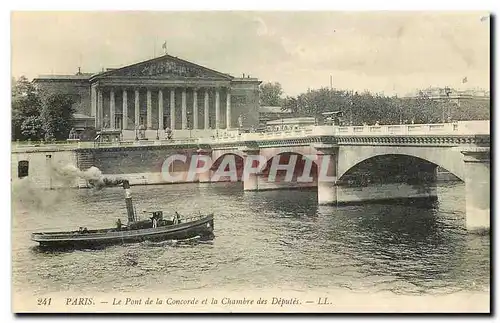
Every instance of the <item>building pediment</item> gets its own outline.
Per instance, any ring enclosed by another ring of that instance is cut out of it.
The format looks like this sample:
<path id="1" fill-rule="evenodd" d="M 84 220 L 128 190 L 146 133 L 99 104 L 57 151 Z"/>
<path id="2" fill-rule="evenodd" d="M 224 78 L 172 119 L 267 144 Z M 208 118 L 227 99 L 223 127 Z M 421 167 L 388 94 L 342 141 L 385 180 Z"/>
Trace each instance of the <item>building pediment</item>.
<path id="1" fill-rule="evenodd" d="M 136 77 L 168 79 L 177 79 L 181 78 L 188 79 L 207 79 L 230 80 L 234 77 L 227 74 L 221 73 L 199 65 L 168 55 L 164 55 L 164 56 L 135 64 L 112 70 L 97 75 L 93 78 L 96 79 L 122 77 L 132 78 Z"/>

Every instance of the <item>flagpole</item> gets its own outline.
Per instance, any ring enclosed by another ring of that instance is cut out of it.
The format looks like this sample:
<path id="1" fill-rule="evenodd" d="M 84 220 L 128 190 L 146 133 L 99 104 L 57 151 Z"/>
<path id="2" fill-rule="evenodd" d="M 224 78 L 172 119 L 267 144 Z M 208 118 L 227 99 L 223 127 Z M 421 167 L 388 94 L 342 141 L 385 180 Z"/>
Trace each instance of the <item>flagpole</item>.
<path id="1" fill-rule="evenodd" d="M 163 52 L 164 50 L 164 55 L 167 55 L 167 41 L 164 41 L 163 45 L 162 46 Z"/>
<path id="2" fill-rule="evenodd" d="M 152 58 L 156 58 L 156 50 L 157 36 L 155 36 L 154 47 L 154 57 Z"/>

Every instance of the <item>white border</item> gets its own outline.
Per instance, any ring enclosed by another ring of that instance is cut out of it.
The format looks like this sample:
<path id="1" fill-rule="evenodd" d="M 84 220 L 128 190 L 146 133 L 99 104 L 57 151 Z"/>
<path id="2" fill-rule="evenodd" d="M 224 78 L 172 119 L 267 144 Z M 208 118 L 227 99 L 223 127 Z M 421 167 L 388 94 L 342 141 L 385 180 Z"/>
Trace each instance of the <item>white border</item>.
<path id="1" fill-rule="evenodd" d="M 13 5 L 7 1 L 2 2 L 1 16 L 3 25 L 1 29 L 5 43 L 1 54 L 3 59 L 2 70 L 2 86 L 0 87 L 4 103 L 1 110 L 3 125 L 0 129 L 2 133 L 1 138 L 10 138 L 10 14 L 10 10 L 144 10 L 284 10 L 423 10 L 475 10 L 480 11 L 485 10 L 497 12 L 499 1 L 451 1 L 421 0 L 417 2 L 409 3 L 405 1 L 370 1 L 352 0 L 335 3 L 324 1 L 309 0 L 300 2 L 259 0 L 247 1 L 223 1 L 219 0 L 203 1 L 169 1 L 167 6 L 159 1 L 142 0 L 131 1 L 125 0 L 112 3 L 105 3 L 101 1 L 90 0 L 74 2 L 60 0 L 58 1 L 17 1 Z M 2 322 L 7 322 L 15 320 L 11 313 L 10 293 L 11 285 L 11 270 L 9 261 L 9 267 L 2 265 L 2 277 L 4 281 L 2 292 Z M 10 164 L 10 144 L 4 144 L 2 154 L 2 162 L 3 170 L 0 181 L 2 185 L 2 197 L 5 201 L 3 205 L 10 205 L 10 177 L 6 171 Z M 3 259 L 11 259 L 10 240 L 10 221 L 8 225 L 2 226 L 1 242 Z M 155 319 L 170 322 L 190 320 L 194 318 L 162 317 Z M 53 317 L 36 318 L 45 322 L 51 322 Z M 2 216 L 5 223 L 7 217 L 10 219 L 10 213 L 4 212 Z M 87 318 L 84 317 L 71 317 L 71 320 L 79 321 Z M 347 318 L 333 317 L 337 321 L 347 321 Z M 143 321 L 149 317 L 134 318 L 134 321 Z M 92 319 L 99 322 L 104 322 L 106 318 Z M 268 320 L 256 316 L 255 320 Z M 425 321 L 434 320 L 424 316 Z M 498 41 L 498 32 L 494 40 Z M 113 319 L 122 319 L 126 317 L 117 317 Z M 289 316 L 280 318 L 288 320 Z M 208 319 L 204 317 L 195 320 Z M 498 113 L 495 113 L 497 122 Z M 495 200 L 500 201 L 496 195 Z M 496 249 L 492 245 L 492 251 Z M 498 90 L 496 85 L 494 90 Z"/>

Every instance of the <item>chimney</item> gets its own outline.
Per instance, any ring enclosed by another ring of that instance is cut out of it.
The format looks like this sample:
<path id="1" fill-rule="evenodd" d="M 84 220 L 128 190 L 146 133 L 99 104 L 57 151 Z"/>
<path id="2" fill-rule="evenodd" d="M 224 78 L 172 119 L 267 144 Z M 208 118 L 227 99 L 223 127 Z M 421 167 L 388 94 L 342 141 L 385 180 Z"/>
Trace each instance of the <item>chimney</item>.
<path id="1" fill-rule="evenodd" d="M 137 221 L 136 220 L 136 219 L 131 196 L 129 181 L 124 179 L 123 183 L 123 187 L 125 191 L 125 199 L 126 207 L 127 211 L 128 221 L 129 224 Z"/>

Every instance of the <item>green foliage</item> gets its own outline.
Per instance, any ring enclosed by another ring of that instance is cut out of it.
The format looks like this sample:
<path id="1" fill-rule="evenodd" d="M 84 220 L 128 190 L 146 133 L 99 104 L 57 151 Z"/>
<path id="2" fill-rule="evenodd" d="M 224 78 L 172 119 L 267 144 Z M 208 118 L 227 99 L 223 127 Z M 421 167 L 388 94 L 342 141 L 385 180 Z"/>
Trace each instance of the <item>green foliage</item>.
<path id="1" fill-rule="evenodd" d="M 74 110 L 72 106 L 73 102 L 67 95 L 40 93 L 28 79 L 23 76 L 16 80 L 12 79 L 11 101 L 12 107 L 12 140 L 39 140 L 43 139 L 50 140 L 54 139 L 59 140 L 64 140 L 68 138 L 68 135 L 73 123 L 73 116 Z"/>
<path id="2" fill-rule="evenodd" d="M 275 83 L 268 82 L 260 85 L 259 89 L 260 93 L 260 106 L 281 106 L 282 102 L 282 98 L 281 97 L 283 93 L 282 87 L 280 83 L 275 82 Z"/>
<path id="3" fill-rule="evenodd" d="M 23 120 L 20 127 L 21 129 L 21 133 L 25 138 L 33 140 L 37 140 L 43 137 L 43 133 L 42 120 L 40 116 L 29 116 Z"/>
<path id="4" fill-rule="evenodd" d="M 73 124 L 73 115 L 74 111 L 73 106 L 73 100 L 67 96 L 60 94 L 54 94 L 44 97 L 41 114 L 42 124 L 45 136 L 45 140 L 63 140 L 67 139 Z"/>
<path id="5" fill-rule="evenodd" d="M 406 98 L 390 97 L 371 93 L 366 91 L 362 93 L 325 88 L 310 90 L 295 97 L 286 97 L 283 101 L 282 110 L 290 110 L 294 116 L 321 117 L 322 112 L 343 111 L 343 124 L 361 125 L 365 124 L 387 124 L 412 123 L 439 123 L 444 121 L 459 120 L 489 119 L 489 100 L 482 103 L 472 100 L 461 100 L 459 105 L 451 100 L 444 99 L 438 100 L 432 99 L 421 93 L 415 98 Z"/>
<path id="6" fill-rule="evenodd" d="M 40 139 L 33 137 L 33 131 L 28 131 L 28 124 L 32 121 L 32 127 L 36 125 L 35 119 L 39 118 L 41 109 L 41 101 L 35 88 L 32 83 L 28 81 L 28 79 L 24 77 L 20 77 L 17 81 L 13 80 L 11 93 L 12 115 L 12 138 L 21 140 L 32 139 Z M 26 120 L 31 117 L 30 122 Z"/>

